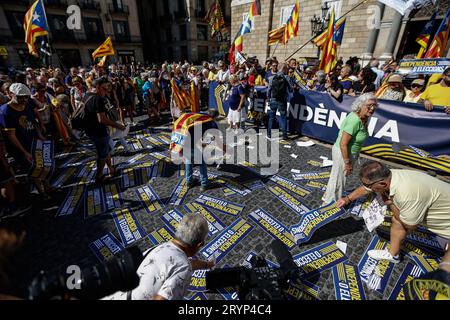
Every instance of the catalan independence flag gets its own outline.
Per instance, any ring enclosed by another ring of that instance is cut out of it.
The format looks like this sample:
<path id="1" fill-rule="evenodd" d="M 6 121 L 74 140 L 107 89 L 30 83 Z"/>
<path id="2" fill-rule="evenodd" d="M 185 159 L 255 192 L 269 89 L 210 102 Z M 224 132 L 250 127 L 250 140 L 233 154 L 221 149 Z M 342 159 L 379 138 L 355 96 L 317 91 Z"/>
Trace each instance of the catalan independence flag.
<path id="1" fill-rule="evenodd" d="M 320 64 L 320 69 L 325 71 L 327 73 L 331 71 L 336 64 L 337 46 L 334 35 L 336 22 L 334 18 L 334 9 L 331 12 L 329 24 L 327 30 L 327 41 L 322 51 L 322 58 Z"/>
<path id="2" fill-rule="evenodd" d="M 269 46 L 274 45 L 283 41 L 284 37 L 285 27 L 284 25 L 276 29 L 272 30 L 268 33 L 268 44 Z"/>
<path id="3" fill-rule="evenodd" d="M 335 26 L 335 34 L 339 34 L 336 37 L 337 44 L 340 45 L 342 42 L 343 35 L 344 31 L 346 18 L 342 18 L 338 20 L 337 19 Z M 314 37 L 313 41 L 318 47 L 323 47 L 327 41 L 328 39 L 328 29 L 327 29 L 315 38 Z"/>
<path id="4" fill-rule="evenodd" d="M 450 7 L 446 13 L 442 21 L 440 26 L 437 31 L 430 46 L 425 55 L 424 58 L 435 58 L 444 57 L 445 53 L 444 51 L 446 47 L 448 41 L 450 30 Z"/>
<path id="5" fill-rule="evenodd" d="M 36 56 L 40 56 L 35 46 L 36 38 L 42 36 L 48 36 L 49 30 L 44 7 L 42 0 L 36 0 L 27 12 L 24 19 L 25 41 L 28 45 L 29 53 Z"/>
<path id="6" fill-rule="evenodd" d="M 100 45 L 92 54 L 92 55 L 94 62 L 97 58 L 106 56 L 115 55 L 115 50 L 114 50 L 111 37 L 108 37 L 105 41 L 105 42 Z"/>
<path id="7" fill-rule="evenodd" d="M 299 23 L 299 13 L 300 5 L 299 0 L 297 0 L 292 10 L 291 15 L 287 21 L 283 37 L 283 44 L 287 43 L 289 39 L 296 37 L 298 33 Z"/>
<path id="8" fill-rule="evenodd" d="M 430 19 L 426 24 L 421 32 L 416 39 L 416 41 L 421 47 L 418 54 L 416 58 L 419 59 L 423 58 L 424 55 L 427 50 L 431 36 L 432 31 L 434 26 L 435 20 L 437 13 L 437 9 L 433 14 Z"/>

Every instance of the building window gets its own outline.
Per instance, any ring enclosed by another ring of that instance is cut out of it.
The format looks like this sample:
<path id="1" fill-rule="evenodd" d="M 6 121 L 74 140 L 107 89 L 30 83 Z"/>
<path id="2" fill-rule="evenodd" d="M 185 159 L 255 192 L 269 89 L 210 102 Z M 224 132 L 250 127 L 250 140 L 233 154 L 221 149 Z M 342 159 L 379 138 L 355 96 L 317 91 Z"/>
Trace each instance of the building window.
<path id="1" fill-rule="evenodd" d="M 209 50 L 208 46 L 198 46 L 198 60 L 201 61 L 208 61 L 209 59 Z"/>
<path id="2" fill-rule="evenodd" d="M 250 13 L 247 12 L 243 13 L 243 18 L 242 23 L 245 24 L 248 18 L 249 14 Z M 254 16 L 251 28 L 251 30 L 255 30 L 255 18 Z"/>
<path id="3" fill-rule="evenodd" d="M 197 39 L 201 41 L 205 41 L 208 40 L 208 26 L 204 25 L 197 25 Z"/>
<path id="4" fill-rule="evenodd" d="M 74 39 L 73 34 L 70 30 L 67 29 L 66 22 L 67 19 L 66 16 L 60 15 L 50 15 L 46 18 L 48 18 L 48 22 L 51 33 L 52 39 L 61 40 L 72 40 Z"/>
<path id="5" fill-rule="evenodd" d="M 96 41 L 101 40 L 105 38 L 103 27 L 101 19 L 95 18 L 85 18 L 83 19 L 84 23 L 84 26 L 87 39 L 90 40 Z"/>
<path id="6" fill-rule="evenodd" d="M 5 14 L 9 24 L 12 33 L 15 37 L 23 39 L 25 35 L 24 29 L 23 26 L 25 14 L 24 12 L 9 11 L 5 11 Z"/>
<path id="7" fill-rule="evenodd" d="M 179 26 L 179 29 L 180 41 L 184 41 L 187 40 L 187 34 L 186 25 L 183 24 Z"/>
<path id="8" fill-rule="evenodd" d="M 286 6 L 281 8 L 280 18 L 280 22 L 279 26 L 283 26 L 282 25 L 287 23 L 287 21 L 291 15 L 292 11 L 294 7 L 294 5 L 290 5 L 292 6 Z"/>
<path id="9" fill-rule="evenodd" d="M 196 11 L 197 13 L 197 17 L 202 18 L 206 16 L 206 9 L 205 0 L 197 0 L 197 7 Z"/>
<path id="10" fill-rule="evenodd" d="M 113 4 L 114 8 L 119 10 L 123 10 L 123 5 L 122 0 L 113 0 Z"/>
<path id="11" fill-rule="evenodd" d="M 130 37 L 128 23 L 127 21 L 113 21 L 113 24 L 114 32 L 116 40 L 120 41 L 124 41 L 128 42 L 130 41 Z"/>

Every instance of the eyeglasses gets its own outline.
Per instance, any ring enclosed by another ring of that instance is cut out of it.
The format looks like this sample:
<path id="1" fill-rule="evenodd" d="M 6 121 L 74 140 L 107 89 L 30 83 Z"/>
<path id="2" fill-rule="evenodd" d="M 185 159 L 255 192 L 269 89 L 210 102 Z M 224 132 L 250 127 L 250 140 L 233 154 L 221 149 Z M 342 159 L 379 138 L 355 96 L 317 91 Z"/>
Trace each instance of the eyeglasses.
<path id="1" fill-rule="evenodd" d="M 381 179 L 379 180 L 378 180 L 374 182 L 369 184 L 365 184 L 365 183 L 361 181 L 362 184 L 364 189 L 369 192 L 370 192 L 374 191 L 372 190 L 372 186 L 376 183 L 383 181 L 385 179 Z"/>
<path id="2" fill-rule="evenodd" d="M 411 87 L 414 88 L 418 88 L 422 87 L 422 85 L 416 84 L 412 84 Z"/>
<path id="3" fill-rule="evenodd" d="M 366 103 L 366 107 L 369 109 L 373 109 L 376 110 L 378 106 L 378 104 L 371 104 L 367 105 Z"/>

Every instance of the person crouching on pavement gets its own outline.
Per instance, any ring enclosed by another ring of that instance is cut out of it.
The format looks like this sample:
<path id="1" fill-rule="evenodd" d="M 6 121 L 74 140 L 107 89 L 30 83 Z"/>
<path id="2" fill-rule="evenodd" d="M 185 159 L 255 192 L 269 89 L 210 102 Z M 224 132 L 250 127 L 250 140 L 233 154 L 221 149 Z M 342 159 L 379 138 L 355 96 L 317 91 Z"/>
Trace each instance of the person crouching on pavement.
<path id="1" fill-rule="evenodd" d="M 400 260 L 400 249 L 403 241 L 409 232 L 421 225 L 437 235 L 437 240 L 445 253 L 438 268 L 450 274 L 450 184 L 422 172 L 410 170 L 390 169 L 383 164 L 376 161 L 369 161 L 362 166 L 360 172 L 360 179 L 363 185 L 345 197 L 337 200 L 337 206 L 342 207 L 361 197 L 373 192 L 381 195 L 389 209 L 393 213 L 392 224 L 390 232 L 390 249 L 368 251 L 368 255 L 375 260 L 387 260 L 397 264 Z"/>
<path id="2" fill-rule="evenodd" d="M 179 224 L 174 238 L 170 241 L 163 243 L 156 247 L 148 250 L 144 254 L 144 258 L 137 271 L 140 281 L 138 287 L 128 292 L 118 292 L 110 296 L 103 298 L 103 300 L 182 300 L 186 294 L 194 270 L 205 269 L 211 269 L 214 265 L 214 261 L 195 260 L 191 259 L 200 249 L 205 243 L 208 232 L 208 225 L 206 220 L 201 214 L 195 213 L 190 213 L 185 215 Z"/>

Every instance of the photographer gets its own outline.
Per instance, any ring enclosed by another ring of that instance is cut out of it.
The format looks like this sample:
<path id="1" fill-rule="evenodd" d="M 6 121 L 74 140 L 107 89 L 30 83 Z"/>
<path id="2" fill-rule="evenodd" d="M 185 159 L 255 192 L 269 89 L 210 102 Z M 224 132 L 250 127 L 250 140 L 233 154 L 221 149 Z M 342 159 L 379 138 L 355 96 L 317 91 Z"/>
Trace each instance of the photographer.
<path id="1" fill-rule="evenodd" d="M 189 258 L 194 256 L 204 244 L 208 231 L 208 225 L 206 220 L 202 215 L 193 213 L 185 215 L 178 227 L 174 239 L 168 242 L 164 243 L 145 253 L 145 257 L 138 269 L 137 273 L 140 278 L 140 283 L 138 287 L 131 291 L 127 292 L 118 292 L 110 296 L 104 298 L 104 300 L 180 300 L 185 296 L 187 288 L 190 282 L 193 271 L 199 269 L 209 269 L 213 267 L 215 263 L 199 260 L 190 260 Z"/>

